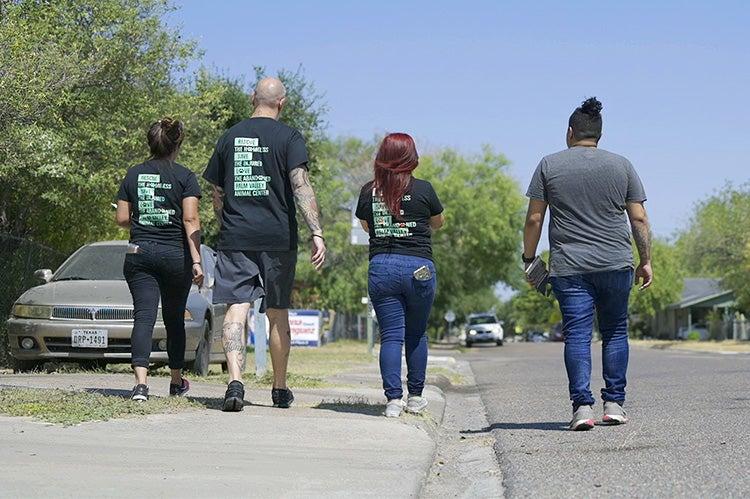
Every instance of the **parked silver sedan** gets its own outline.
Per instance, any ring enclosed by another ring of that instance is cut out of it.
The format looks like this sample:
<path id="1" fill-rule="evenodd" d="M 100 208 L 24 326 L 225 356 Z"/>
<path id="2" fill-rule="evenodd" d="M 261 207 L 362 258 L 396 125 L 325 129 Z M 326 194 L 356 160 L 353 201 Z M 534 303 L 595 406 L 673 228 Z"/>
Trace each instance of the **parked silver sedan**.
<path id="1" fill-rule="evenodd" d="M 11 354 L 16 359 L 19 370 L 31 370 L 46 361 L 63 360 L 94 364 L 130 362 L 131 356 L 130 340 L 133 323 L 133 302 L 122 271 L 127 241 L 108 241 L 85 245 L 72 254 L 54 273 L 47 268 L 34 272 L 44 283 L 25 292 L 15 303 L 7 323 Z M 207 246 L 201 245 L 201 254 L 205 277 L 203 288 L 192 285 L 185 314 L 186 340 L 186 361 L 191 370 L 200 375 L 208 374 L 209 364 L 223 362 L 224 358 L 221 342 L 221 330 L 226 306 L 211 304 L 214 280 L 215 252 Z M 153 337 L 151 361 L 157 364 L 167 364 L 166 331 L 162 321 L 160 307 Z"/>

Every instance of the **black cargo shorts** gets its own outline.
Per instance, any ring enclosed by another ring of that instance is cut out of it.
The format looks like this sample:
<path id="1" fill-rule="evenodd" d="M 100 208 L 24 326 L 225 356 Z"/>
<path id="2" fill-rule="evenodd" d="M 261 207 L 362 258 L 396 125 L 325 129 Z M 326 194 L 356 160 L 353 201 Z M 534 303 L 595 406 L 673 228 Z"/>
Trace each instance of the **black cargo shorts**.
<path id="1" fill-rule="evenodd" d="M 289 309 L 295 276 L 297 257 L 297 250 L 287 251 L 257 251 L 219 250 L 217 257 L 213 303 L 224 303 L 229 305 L 237 303 L 251 303 L 262 297 L 261 313 L 268 308 L 281 309 Z"/>

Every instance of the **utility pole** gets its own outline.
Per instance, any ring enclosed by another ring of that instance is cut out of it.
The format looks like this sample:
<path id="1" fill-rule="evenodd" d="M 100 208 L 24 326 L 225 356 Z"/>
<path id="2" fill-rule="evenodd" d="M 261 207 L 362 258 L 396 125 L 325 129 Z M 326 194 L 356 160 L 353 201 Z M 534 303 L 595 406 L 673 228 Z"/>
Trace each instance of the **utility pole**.
<path id="1" fill-rule="evenodd" d="M 256 377 L 261 377 L 265 375 L 267 371 L 267 341 L 266 318 L 266 314 L 260 312 L 261 299 L 255 301 L 253 310 L 255 327 L 254 334 L 255 346 L 255 355 Z"/>

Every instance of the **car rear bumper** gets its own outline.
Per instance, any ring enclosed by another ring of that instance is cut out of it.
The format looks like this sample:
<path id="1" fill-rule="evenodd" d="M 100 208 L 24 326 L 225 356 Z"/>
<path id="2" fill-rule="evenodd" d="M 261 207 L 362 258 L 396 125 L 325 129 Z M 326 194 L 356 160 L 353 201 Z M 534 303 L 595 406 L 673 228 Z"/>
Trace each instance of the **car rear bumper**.
<path id="1" fill-rule="evenodd" d="M 11 355 L 20 360 L 87 359 L 104 359 L 114 362 L 131 360 L 131 345 L 132 321 L 116 321 L 110 322 L 71 320 L 53 320 L 12 318 L 7 321 L 7 326 Z M 106 329 L 108 333 L 108 348 L 75 348 L 71 346 L 71 334 L 73 329 Z M 193 360 L 198 343 L 204 331 L 202 324 L 186 320 L 186 360 Z M 166 331 L 163 322 L 157 322 L 153 332 L 151 360 L 156 362 L 168 360 L 167 352 L 158 348 L 159 341 L 166 338 Z M 35 343 L 33 349 L 24 349 L 21 345 L 21 339 L 31 337 Z"/>

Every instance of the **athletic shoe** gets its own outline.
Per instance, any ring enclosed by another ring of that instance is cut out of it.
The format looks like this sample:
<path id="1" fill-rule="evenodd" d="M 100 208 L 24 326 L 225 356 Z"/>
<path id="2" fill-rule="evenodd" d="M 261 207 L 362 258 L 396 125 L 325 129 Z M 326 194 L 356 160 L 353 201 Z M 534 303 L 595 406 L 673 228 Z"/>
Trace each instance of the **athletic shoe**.
<path id="1" fill-rule="evenodd" d="M 272 388 L 272 399 L 274 407 L 281 408 L 288 408 L 293 404 L 294 398 L 292 391 L 287 388 L 285 389 L 280 389 Z"/>
<path id="2" fill-rule="evenodd" d="M 387 402 L 384 413 L 385 417 L 390 418 L 399 418 L 404 407 L 403 399 L 392 399 Z"/>
<path id="3" fill-rule="evenodd" d="M 610 425 L 614 425 L 623 424 L 628 421 L 626 414 L 622 407 L 619 403 L 610 401 L 604 401 L 604 414 L 602 419 L 602 423 Z"/>
<path id="4" fill-rule="evenodd" d="M 593 406 L 587 405 L 580 406 L 574 411 L 572 420 L 569 429 L 573 431 L 584 431 L 592 429 L 594 426 L 594 415 L 592 407 Z"/>
<path id="5" fill-rule="evenodd" d="M 139 384 L 134 387 L 131 396 L 131 400 L 140 402 L 147 401 L 149 396 L 149 389 L 147 385 L 143 384 Z"/>
<path id="6" fill-rule="evenodd" d="M 229 382 L 225 396 L 222 409 L 225 412 L 238 412 L 243 410 L 244 404 L 244 386 L 242 382 L 237 380 Z"/>
<path id="7" fill-rule="evenodd" d="M 180 385 L 170 383 L 170 391 L 169 395 L 172 396 L 179 396 L 177 397 L 183 396 L 189 391 L 190 385 L 187 379 L 183 378 L 182 377 Z"/>
<path id="8" fill-rule="evenodd" d="M 427 407 L 428 403 L 427 399 L 421 396 L 417 396 L 409 395 L 406 403 L 405 411 L 412 414 L 419 414 Z"/>

